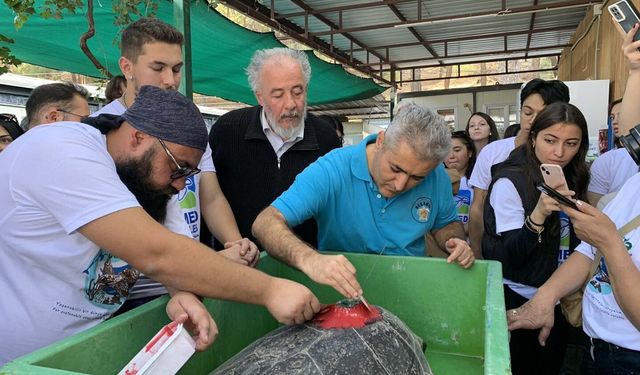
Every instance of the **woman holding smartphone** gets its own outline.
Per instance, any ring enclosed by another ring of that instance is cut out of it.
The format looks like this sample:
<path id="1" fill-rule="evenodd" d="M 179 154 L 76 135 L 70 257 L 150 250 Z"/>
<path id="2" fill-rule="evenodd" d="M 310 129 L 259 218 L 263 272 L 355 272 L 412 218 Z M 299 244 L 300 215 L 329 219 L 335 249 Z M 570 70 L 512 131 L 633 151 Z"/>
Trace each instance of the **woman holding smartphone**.
<path id="1" fill-rule="evenodd" d="M 492 182 L 488 190 L 489 201 L 484 210 L 485 231 L 482 243 L 483 258 L 501 261 L 503 268 L 505 301 L 507 309 L 518 307 L 533 297 L 537 290 L 569 256 L 579 242 L 567 215 L 560 213 L 560 204 L 552 198 L 539 192 L 535 187 L 544 180 L 540 170 L 540 164 L 553 164 L 561 166 L 568 186 L 572 191 L 560 190 L 566 194 L 574 193 L 575 198 L 585 200 L 590 175 L 585 160 L 588 147 L 588 134 L 586 120 L 580 111 L 571 104 L 558 102 L 548 105 L 535 119 L 526 143 L 513 151 L 506 161 L 494 167 Z M 529 331 L 512 332 L 510 343 L 513 374 L 534 373 L 557 374 L 561 368 L 566 347 L 567 325 L 558 305 L 555 310 L 556 324 L 544 348 L 538 344 L 537 332 Z M 561 181 L 554 190 L 565 184 Z"/>

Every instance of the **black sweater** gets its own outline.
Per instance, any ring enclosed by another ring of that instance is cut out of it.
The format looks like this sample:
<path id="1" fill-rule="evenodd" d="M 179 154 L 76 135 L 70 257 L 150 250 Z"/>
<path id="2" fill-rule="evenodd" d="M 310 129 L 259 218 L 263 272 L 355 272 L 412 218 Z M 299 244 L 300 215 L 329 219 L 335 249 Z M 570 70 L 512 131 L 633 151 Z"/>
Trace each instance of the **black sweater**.
<path id="1" fill-rule="evenodd" d="M 328 123 L 308 113 L 305 123 L 304 138 L 285 152 L 279 162 L 276 154 L 264 133 L 260 121 L 261 107 L 252 107 L 232 111 L 220 117 L 211 130 L 209 138 L 214 163 L 221 188 L 230 205 L 242 236 L 255 240 L 251 232 L 251 227 L 257 215 L 291 185 L 298 174 L 321 156 L 341 145 L 335 130 Z M 317 226 L 314 220 L 309 220 L 294 228 L 295 233 L 304 241 L 315 247 L 317 243 Z M 203 232 L 207 225 L 203 225 Z M 207 238 L 201 240 L 206 243 Z"/>

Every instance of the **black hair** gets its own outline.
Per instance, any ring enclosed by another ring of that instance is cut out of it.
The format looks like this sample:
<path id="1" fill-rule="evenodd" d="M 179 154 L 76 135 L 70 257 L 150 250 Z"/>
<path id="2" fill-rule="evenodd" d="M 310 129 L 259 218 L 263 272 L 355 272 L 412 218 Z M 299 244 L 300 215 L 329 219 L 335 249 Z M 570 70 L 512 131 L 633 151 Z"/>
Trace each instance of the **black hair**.
<path id="1" fill-rule="evenodd" d="M 608 114 L 610 117 L 613 107 L 616 105 L 622 102 L 622 97 L 611 102 L 608 107 Z"/>
<path id="2" fill-rule="evenodd" d="M 569 88 L 561 80 L 545 80 L 537 78 L 528 82 L 521 91 L 520 96 L 520 103 L 523 104 L 526 98 L 534 94 L 539 94 L 542 98 L 545 105 L 548 105 L 555 102 L 561 102 L 568 103 L 570 100 Z"/>
<path id="3" fill-rule="evenodd" d="M 512 124 L 505 129 L 503 138 L 507 138 L 517 136 L 520 130 L 520 124 Z"/>
<path id="4" fill-rule="evenodd" d="M 465 172 L 465 176 L 468 180 L 470 178 L 477 159 L 477 154 L 473 140 L 470 137 L 467 131 L 454 131 L 451 135 L 451 139 L 459 139 L 471 154 L 472 155 L 469 159 L 466 171 Z"/>
<path id="5" fill-rule="evenodd" d="M 23 134 L 24 134 L 24 130 L 20 126 L 15 115 L 9 114 L 0 114 L 0 126 L 4 128 L 8 133 L 11 137 L 13 141 L 14 140 Z"/>
<path id="6" fill-rule="evenodd" d="M 76 95 L 85 99 L 89 98 L 88 90 L 82 86 L 71 82 L 58 82 L 54 83 L 41 85 L 35 88 L 31 93 L 26 103 L 25 108 L 27 116 L 27 122 L 28 126 L 33 125 L 38 116 L 40 111 L 47 105 L 55 104 L 64 110 L 71 111 L 72 103 Z"/>

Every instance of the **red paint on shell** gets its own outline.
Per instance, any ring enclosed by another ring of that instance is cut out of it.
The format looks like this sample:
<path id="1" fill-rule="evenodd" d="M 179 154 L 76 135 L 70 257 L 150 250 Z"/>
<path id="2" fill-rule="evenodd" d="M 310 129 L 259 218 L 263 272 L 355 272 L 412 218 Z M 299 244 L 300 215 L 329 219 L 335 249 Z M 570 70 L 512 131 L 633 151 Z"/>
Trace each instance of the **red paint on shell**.
<path id="1" fill-rule="evenodd" d="M 323 329 L 342 328 L 361 328 L 382 318 L 380 311 L 374 306 L 370 304 L 371 311 L 366 308 L 362 303 L 357 304 L 357 305 L 350 307 L 341 306 L 337 304 L 329 305 L 316 314 L 312 320 L 312 322 L 318 327 Z"/>

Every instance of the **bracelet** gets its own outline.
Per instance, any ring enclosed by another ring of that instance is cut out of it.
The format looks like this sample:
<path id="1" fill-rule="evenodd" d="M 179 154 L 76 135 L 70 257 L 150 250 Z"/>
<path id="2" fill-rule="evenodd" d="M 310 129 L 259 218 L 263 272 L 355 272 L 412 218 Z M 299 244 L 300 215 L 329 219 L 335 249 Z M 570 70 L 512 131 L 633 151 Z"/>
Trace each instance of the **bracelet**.
<path id="1" fill-rule="evenodd" d="M 539 224 L 535 222 L 532 220 L 530 214 L 527 218 L 531 224 L 535 225 L 536 226 L 542 227 L 544 226 L 544 222 L 541 224 Z"/>
<path id="2" fill-rule="evenodd" d="M 539 230 L 533 227 L 536 224 L 532 222 L 528 215 L 525 219 L 525 227 L 530 231 L 537 234 L 538 236 L 538 243 L 542 243 L 542 233 L 544 230 L 544 226 L 541 226 L 537 225 L 541 228 Z"/>

